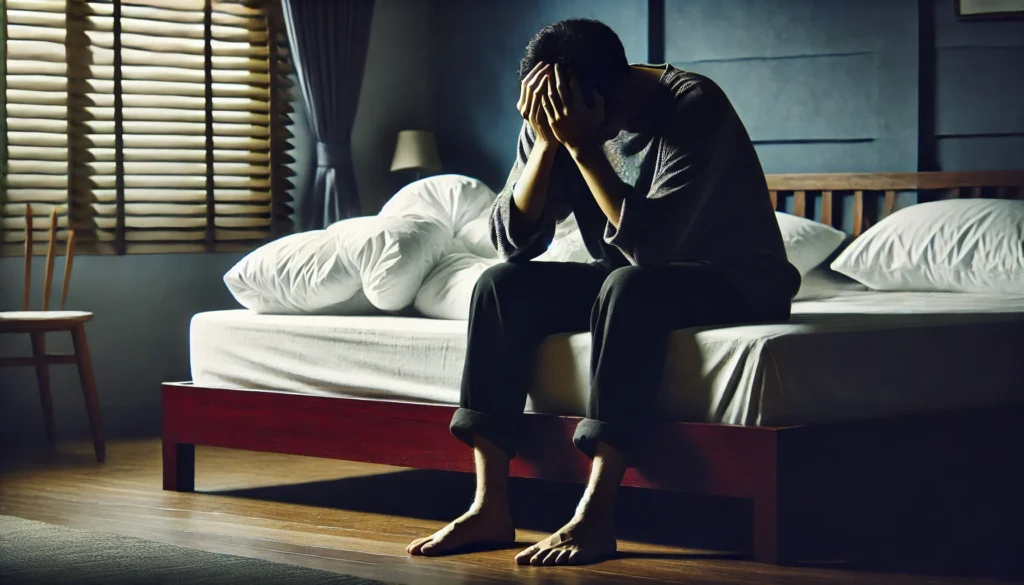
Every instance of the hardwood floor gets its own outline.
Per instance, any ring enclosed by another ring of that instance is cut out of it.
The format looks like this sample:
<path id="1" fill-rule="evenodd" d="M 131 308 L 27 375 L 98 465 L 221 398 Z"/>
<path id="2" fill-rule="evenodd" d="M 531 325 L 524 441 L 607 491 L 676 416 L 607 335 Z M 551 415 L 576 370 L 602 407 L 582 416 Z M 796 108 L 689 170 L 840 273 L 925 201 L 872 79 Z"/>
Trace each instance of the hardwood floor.
<path id="1" fill-rule="evenodd" d="M 434 531 L 463 509 L 473 492 L 470 476 L 301 457 L 197 447 L 197 493 L 185 494 L 162 491 L 159 439 L 109 441 L 107 463 L 97 464 L 88 443 L 62 445 L 57 453 L 7 448 L 0 464 L 0 514 L 86 529 L 106 531 L 210 551 L 259 558 L 398 583 L 422 584 L 445 583 L 762 583 L 813 584 L 836 583 L 973 583 L 998 581 L 819 567 L 775 567 L 753 563 L 726 553 L 680 547 L 700 539 L 719 548 L 743 549 L 743 530 L 728 531 L 727 526 L 741 522 L 744 512 L 735 501 L 693 501 L 671 506 L 661 499 L 681 496 L 624 490 L 619 520 L 621 556 L 590 567 L 544 568 L 518 567 L 511 561 L 515 553 L 559 526 L 570 514 L 582 487 L 523 480 L 513 486 L 516 523 L 532 529 L 519 531 L 517 549 L 471 553 L 439 559 L 409 557 L 403 550 L 410 540 Z"/>

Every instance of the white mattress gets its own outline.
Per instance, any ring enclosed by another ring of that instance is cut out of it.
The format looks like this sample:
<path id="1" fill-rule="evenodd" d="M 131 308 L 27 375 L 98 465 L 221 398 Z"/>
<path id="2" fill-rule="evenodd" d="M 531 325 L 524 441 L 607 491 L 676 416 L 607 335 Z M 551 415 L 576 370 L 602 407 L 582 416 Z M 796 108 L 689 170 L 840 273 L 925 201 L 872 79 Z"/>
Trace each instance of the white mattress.
<path id="1" fill-rule="evenodd" d="M 848 291 L 839 295 L 794 303 L 792 320 L 788 323 L 681 330 L 672 334 L 659 407 L 659 417 L 677 420 L 767 426 L 834 422 L 971 406 L 1024 403 L 1024 296 L 941 293 L 889 293 Z M 387 316 L 275 316 L 235 310 L 200 313 L 191 322 L 191 362 L 193 381 L 200 385 L 457 405 L 466 343 L 466 322 Z M 540 349 L 527 411 L 583 415 L 588 391 L 590 335 L 582 333 L 551 336 Z"/>

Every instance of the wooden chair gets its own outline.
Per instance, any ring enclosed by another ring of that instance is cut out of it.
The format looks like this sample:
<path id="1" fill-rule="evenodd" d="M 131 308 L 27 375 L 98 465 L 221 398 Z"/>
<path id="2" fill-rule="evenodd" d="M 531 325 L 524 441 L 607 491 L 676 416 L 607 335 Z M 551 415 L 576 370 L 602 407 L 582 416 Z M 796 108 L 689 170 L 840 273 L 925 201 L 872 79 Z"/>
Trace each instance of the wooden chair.
<path id="1" fill-rule="evenodd" d="M 0 333 L 26 333 L 31 337 L 32 357 L 0 357 L 0 367 L 34 366 L 43 409 L 48 442 L 52 448 L 56 441 L 55 424 L 48 366 L 58 364 L 76 364 L 84 394 L 96 457 L 102 463 L 105 459 L 105 448 L 97 392 L 85 331 L 85 323 L 93 318 L 92 312 L 64 310 L 73 262 L 74 244 L 74 231 L 69 231 L 66 248 L 66 257 L 61 297 L 60 310 L 50 312 L 49 308 L 57 244 L 57 209 L 50 213 L 49 244 L 46 259 L 42 311 L 30 311 L 31 267 L 33 243 L 31 206 L 26 206 L 25 251 L 23 311 L 0 312 Z M 45 337 L 48 332 L 70 331 L 75 353 L 67 354 L 46 353 Z"/>

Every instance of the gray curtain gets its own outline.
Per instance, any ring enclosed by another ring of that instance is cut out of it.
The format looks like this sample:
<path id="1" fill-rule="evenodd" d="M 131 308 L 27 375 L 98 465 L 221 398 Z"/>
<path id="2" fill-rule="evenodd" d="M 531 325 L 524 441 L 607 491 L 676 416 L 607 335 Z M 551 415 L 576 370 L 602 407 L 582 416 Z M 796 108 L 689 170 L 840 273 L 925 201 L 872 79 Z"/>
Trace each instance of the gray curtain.
<path id="1" fill-rule="evenodd" d="M 351 135 L 358 104 L 370 34 L 374 0 L 283 0 L 283 10 L 292 57 L 310 125 L 317 142 L 315 178 L 300 207 L 304 212 L 297 222 L 302 230 L 318 229 L 342 219 L 359 215 L 360 209 L 351 151 Z"/>

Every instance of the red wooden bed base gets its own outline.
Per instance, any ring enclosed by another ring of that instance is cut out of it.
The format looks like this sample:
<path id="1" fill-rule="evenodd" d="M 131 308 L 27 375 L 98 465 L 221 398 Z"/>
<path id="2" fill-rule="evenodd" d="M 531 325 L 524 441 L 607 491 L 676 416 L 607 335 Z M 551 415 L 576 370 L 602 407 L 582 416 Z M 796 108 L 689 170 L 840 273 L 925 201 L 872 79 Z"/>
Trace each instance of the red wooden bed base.
<path id="1" fill-rule="evenodd" d="M 851 498 L 882 494 L 913 499 L 923 482 L 933 487 L 945 480 L 981 469 L 992 482 L 992 469 L 1006 469 L 1012 479 L 1020 477 L 1020 460 L 1014 458 L 1024 424 L 1024 407 L 1005 407 L 919 415 L 886 420 L 801 427 L 749 427 L 717 424 L 675 423 L 665 425 L 650 458 L 627 472 L 623 485 L 752 500 L 753 531 L 752 558 L 765 563 L 792 563 L 798 558 L 795 535 L 807 532 L 800 522 L 813 514 L 813 502 L 829 497 L 828 509 L 853 507 Z M 467 447 L 449 435 L 448 426 L 455 407 L 376 400 L 301 395 L 270 391 L 238 390 L 199 387 L 189 383 L 166 383 L 163 387 L 163 486 L 165 490 L 190 491 L 194 489 L 194 445 L 203 445 L 330 458 L 416 468 L 471 472 L 473 463 Z M 529 413 L 526 419 L 525 444 L 510 468 L 513 476 L 575 482 L 585 482 L 590 463 L 570 442 L 577 418 Z"/>

